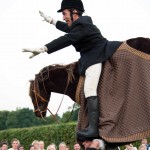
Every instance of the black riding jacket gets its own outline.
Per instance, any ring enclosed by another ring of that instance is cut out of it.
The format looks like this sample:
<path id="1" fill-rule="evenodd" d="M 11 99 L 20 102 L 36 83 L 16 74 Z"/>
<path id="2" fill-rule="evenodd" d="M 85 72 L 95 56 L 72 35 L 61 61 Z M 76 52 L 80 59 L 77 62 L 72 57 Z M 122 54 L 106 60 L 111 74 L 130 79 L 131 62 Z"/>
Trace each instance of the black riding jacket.
<path id="1" fill-rule="evenodd" d="M 71 45 L 73 45 L 78 53 L 79 51 L 80 53 L 81 58 L 79 60 L 79 67 L 78 65 L 80 75 L 83 75 L 88 67 L 94 64 L 96 64 L 102 62 L 106 60 L 111 56 L 113 55 L 113 54 L 119 46 L 120 46 L 121 42 L 111 42 L 107 40 L 107 39 L 103 37 L 100 31 L 93 23 L 91 17 L 85 16 L 81 16 L 80 18 L 73 22 L 71 27 L 67 27 L 69 26 L 65 23 L 60 21 L 57 21 L 56 28 L 62 31 L 68 33 L 60 37 L 45 45 L 48 49 L 48 54 L 52 53 L 56 51 Z"/>

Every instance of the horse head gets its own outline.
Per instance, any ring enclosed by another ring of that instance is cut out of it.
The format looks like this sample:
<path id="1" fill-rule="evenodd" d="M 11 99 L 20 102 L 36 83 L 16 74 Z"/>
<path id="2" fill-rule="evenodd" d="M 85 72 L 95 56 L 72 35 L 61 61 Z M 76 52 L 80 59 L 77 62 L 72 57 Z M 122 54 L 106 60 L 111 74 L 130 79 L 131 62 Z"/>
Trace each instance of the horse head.
<path id="1" fill-rule="evenodd" d="M 41 87 L 40 89 L 41 83 L 37 81 L 37 79 L 33 80 L 30 80 L 29 96 L 31 97 L 32 103 L 34 107 L 34 112 L 36 116 L 42 118 L 46 116 L 47 108 L 49 100 L 51 93 L 46 93 Z"/>
<path id="2" fill-rule="evenodd" d="M 31 97 L 34 108 L 35 115 L 38 117 L 45 117 L 46 115 L 46 111 L 48 110 L 51 114 L 51 112 L 47 107 L 50 100 L 51 92 L 53 92 L 63 94 L 69 96 L 74 102 L 75 100 L 75 96 L 76 88 L 78 83 L 79 77 L 77 63 L 70 63 L 72 64 L 64 65 L 51 65 L 43 68 L 39 73 L 35 75 L 35 79 L 30 81 L 29 96 Z"/>

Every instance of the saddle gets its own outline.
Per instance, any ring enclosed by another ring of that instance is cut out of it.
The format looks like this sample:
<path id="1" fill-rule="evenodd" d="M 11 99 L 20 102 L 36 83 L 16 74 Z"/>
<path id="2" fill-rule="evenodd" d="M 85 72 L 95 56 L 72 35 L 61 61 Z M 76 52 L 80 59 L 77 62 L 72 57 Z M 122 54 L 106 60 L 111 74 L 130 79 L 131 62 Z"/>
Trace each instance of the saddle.
<path id="1" fill-rule="evenodd" d="M 150 108 L 149 110 L 150 102 L 150 55 L 142 52 L 131 47 L 125 42 L 117 49 L 117 50 L 112 57 L 102 64 L 102 70 L 97 91 L 99 100 L 99 108 L 100 112 L 99 121 L 99 134 L 106 142 L 113 143 L 133 142 L 139 140 L 150 137 Z M 78 85 L 76 93 L 76 102 L 80 104 L 80 109 L 78 119 L 77 129 L 79 130 L 84 129 L 88 126 L 87 107 L 83 89 L 85 77 L 81 75 Z"/>

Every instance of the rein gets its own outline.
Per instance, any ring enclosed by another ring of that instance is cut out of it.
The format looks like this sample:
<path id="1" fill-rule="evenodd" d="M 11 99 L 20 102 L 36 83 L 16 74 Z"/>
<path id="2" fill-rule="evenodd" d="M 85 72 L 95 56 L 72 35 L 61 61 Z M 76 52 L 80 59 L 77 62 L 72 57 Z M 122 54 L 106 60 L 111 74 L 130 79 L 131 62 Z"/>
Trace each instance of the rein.
<path id="1" fill-rule="evenodd" d="M 56 117 L 57 114 L 62 104 L 64 98 L 64 94 L 65 95 L 67 90 L 70 83 L 72 83 L 72 80 L 76 79 L 74 77 L 73 71 L 75 67 L 75 63 L 72 65 L 67 69 L 66 67 L 66 69 L 68 78 L 67 79 L 67 84 L 64 92 L 63 95 L 62 99 L 58 108 L 55 115 L 52 113 L 48 107 L 44 110 L 41 110 L 41 109 L 38 104 L 38 99 L 39 97 L 41 102 L 42 101 L 44 103 L 48 103 L 46 99 L 45 101 L 45 97 L 44 99 L 39 93 L 39 87 L 37 90 L 36 86 L 37 87 L 36 85 L 40 85 L 38 84 L 39 80 L 38 82 L 39 79 L 35 78 L 34 85 L 34 90 L 32 90 L 35 96 L 37 109 L 33 111 L 36 112 L 38 112 L 36 111 L 40 112 L 41 118 L 46 121 L 48 120 L 44 119 L 43 114 L 42 116 L 42 112 L 46 112 L 48 110 L 52 116 L 54 120 L 56 120 L 57 123 L 61 123 L 60 122 Z M 44 90 L 47 96 L 47 93 L 44 83 L 45 80 L 49 78 L 49 70 L 50 69 L 46 68 L 48 73 L 48 76 L 45 78 L 43 78 L 43 75 L 44 74 L 40 73 L 42 78 L 41 82 L 42 82 L 44 89 Z M 74 108 L 75 104 L 74 102 L 73 108 L 68 119 L 64 123 L 68 122 L 72 115 Z"/>

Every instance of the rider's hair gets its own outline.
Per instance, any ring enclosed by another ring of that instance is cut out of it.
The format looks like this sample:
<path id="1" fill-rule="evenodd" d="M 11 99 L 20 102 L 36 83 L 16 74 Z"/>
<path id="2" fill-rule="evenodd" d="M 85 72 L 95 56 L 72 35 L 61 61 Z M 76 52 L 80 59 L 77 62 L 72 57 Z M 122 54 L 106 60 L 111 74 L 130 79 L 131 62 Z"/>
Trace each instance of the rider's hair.
<path id="1" fill-rule="evenodd" d="M 99 143 L 99 148 L 97 149 L 101 150 L 105 150 L 105 144 L 103 140 L 101 139 L 95 139 L 92 141 L 98 141 Z"/>
<path id="2" fill-rule="evenodd" d="M 77 9 L 71 8 L 73 9 L 69 9 L 69 10 L 71 13 L 72 14 L 79 14 L 77 15 L 82 16 L 83 12 Z M 77 12 L 74 12 L 75 11 Z"/>

